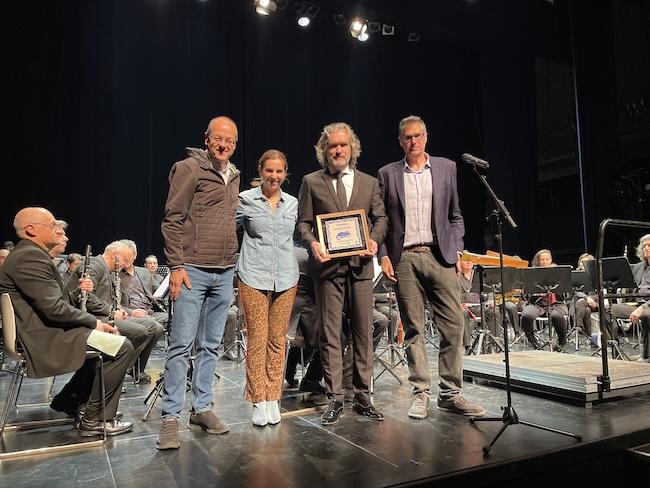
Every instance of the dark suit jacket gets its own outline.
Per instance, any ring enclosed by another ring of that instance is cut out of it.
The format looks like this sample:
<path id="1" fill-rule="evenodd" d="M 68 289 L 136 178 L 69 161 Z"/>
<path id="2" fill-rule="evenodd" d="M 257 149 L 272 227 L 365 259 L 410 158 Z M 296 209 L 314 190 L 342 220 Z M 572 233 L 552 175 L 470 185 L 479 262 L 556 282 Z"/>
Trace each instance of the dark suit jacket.
<path id="1" fill-rule="evenodd" d="M 93 283 L 93 292 L 89 295 L 87 303 L 87 310 L 95 316 L 104 318 L 108 316 L 112 307 L 114 292 L 113 280 L 109 269 L 101 255 L 91 257 L 88 266 L 89 277 Z M 79 296 L 78 282 L 83 272 L 82 266 L 78 266 L 68 282 L 69 289 L 73 290 L 73 296 L 76 304 L 79 304 Z"/>
<path id="2" fill-rule="evenodd" d="M 143 267 L 135 266 L 135 271 L 139 277 L 145 288 L 149 293 L 153 294 L 162 282 L 164 278 L 156 273 L 152 275 L 147 269 Z"/>
<path id="3" fill-rule="evenodd" d="M 354 185 L 347 209 L 339 208 L 331 176 L 325 169 L 314 172 L 303 177 L 298 199 L 298 219 L 296 229 L 297 236 L 309 250 L 311 242 L 319 240 L 316 227 L 316 215 L 351 210 L 364 209 L 367 215 L 370 238 L 380 246 L 384 239 L 388 226 L 388 221 L 385 213 L 384 204 L 380 196 L 377 179 L 354 168 Z M 334 259 L 325 263 L 319 263 L 310 255 L 308 266 L 308 274 L 315 278 L 328 278 L 335 274 L 343 258 Z M 354 257 L 348 259 L 353 275 L 358 279 L 373 279 L 373 266 L 371 258 L 365 258 Z"/>
<path id="4" fill-rule="evenodd" d="M 460 211 L 457 190 L 456 174 L 457 170 L 455 162 L 445 158 L 429 156 L 429 162 L 431 167 L 433 202 L 432 224 L 442 256 L 448 265 L 454 265 L 458 258 L 457 252 L 463 252 L 464 221 Z M 396 162 L 390 163 L 381 168 L 378 173 L 378 179 L 382 198 L 386 206 L 389 222 L 388 234 L 379 253 L 379 258 L 388 255 L 394 267 L 400 262 L 404 241 L 405 230 L 404 159 Z"/>
<path id="5" fill-rule="evenodd" d="M 92 315 L 75 308 L 67 287 L 46 251 L 29 240 L 21 240 L 7 258 L 4 265 L 0 270 L 0 293 L 9 293 L 15 310 L 18 336 L 23 346 L 27 362 L 28 373 L 29 377 L 44 377 L 64 374 L 79 369 L 86 360 L 85 354 L 87 337 L 96 326 L 96 318 Z"/>
<path id="6" fill-rule="evenodd" d="M 635 281 L 637 285 L 640 285 L 645 268 L 646 264 L 645 261 L 641 261 L 641 262 L 631 265 L 633 276 Z M 646 307 L 650 307 L 650 300 L 646 300 L 644 304 Z"/>

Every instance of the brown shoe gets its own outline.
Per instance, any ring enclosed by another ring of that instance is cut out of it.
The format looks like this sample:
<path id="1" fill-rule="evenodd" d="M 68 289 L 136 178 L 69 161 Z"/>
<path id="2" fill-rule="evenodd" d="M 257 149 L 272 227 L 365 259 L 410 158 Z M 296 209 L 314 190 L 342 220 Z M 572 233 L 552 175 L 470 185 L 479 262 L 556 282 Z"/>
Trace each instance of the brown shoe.
<path id="1" fill-rule="evenodd" d="M 217 416 L 210 410 L 197 414 L 193 413 L 191 414 L 188 427 L 191 429 L 201 428 L 210 434 L 222 434 L 226 433 L 230 430 L 227 425 L 219 420 Z"/>
<path id="2" fill-rule="evenodd" d="M 158 450 L 177 449 L 180 447 L 180 442 L 178 432 L 179 427 L 178 424 L 178 419 L 174 417 L 162 419 L 162 426 L 156 442 L 156 447 Z"/>
<path id="3" fill-rule="evenodd" d="M 437 408 L 440 410 L 459 414 L 469 416 L 481 416 L 485 414 L 485 409 L 478 405 L 471 404 L 459 394 L 447 399 L 442 399 L 438 398 L 437 403 Z"/>

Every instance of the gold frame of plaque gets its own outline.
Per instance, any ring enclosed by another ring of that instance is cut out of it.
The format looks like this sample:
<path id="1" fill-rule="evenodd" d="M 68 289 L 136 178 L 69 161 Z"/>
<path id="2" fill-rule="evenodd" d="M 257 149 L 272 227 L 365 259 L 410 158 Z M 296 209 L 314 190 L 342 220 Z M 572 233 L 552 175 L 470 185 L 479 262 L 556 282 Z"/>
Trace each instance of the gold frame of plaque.
<path id="1" fill-rule="evenodd" d="M 334 258 L 359 255 L 370 252 L 369 242 L 370 240 L 365 209 L 355 210 L 316 215 L 317 227 L 321 248 L 327 250 L 330 257 Z M 342 243 L 338 245 L 332 245 L 332 240 L 328 237 L 335 232 L 337 238 L 341 239 Z"/>

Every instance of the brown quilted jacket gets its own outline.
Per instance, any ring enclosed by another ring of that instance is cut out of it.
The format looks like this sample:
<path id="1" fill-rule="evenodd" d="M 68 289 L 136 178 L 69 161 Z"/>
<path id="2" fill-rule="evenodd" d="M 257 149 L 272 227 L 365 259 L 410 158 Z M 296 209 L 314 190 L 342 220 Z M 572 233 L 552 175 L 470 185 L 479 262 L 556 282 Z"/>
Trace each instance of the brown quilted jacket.
<path id="1" fill-rule="evenodd" d="M 208 159 L 207 150 L 188 148 L 188 158 L 175 163 L 170 171 L 169 180 L 170 186 L 165 208 L 165 216 L 161 225 L 164 242 L 164 250 L 168 266 L 174 268 L 185 264 L 203 267 L 220 268 L 229 267 L 235 265 L 238 248 L 235 221 L 235 213 L 237 208 L 240 179 L 240 173 L 231 163 L 229 180 L 227 184 Z"/>

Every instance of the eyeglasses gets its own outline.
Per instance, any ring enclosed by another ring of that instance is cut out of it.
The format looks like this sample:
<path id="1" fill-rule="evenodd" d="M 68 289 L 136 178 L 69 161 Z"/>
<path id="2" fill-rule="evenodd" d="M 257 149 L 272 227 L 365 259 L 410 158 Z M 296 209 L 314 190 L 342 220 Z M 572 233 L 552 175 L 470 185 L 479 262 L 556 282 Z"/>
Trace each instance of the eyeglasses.
<path id="1" fill-rule="evenodd" d="M 401 139 L 406 142 L 416 141 L 420 141 L 426 134 L 426 132 L 422 132 L 424 133 L 417 133 L 415 134 L 402 136 Z"/>
<path id="2" fill-rule="evenodd" d="M 53 222 L 49 224 L 47 224 L 36 222 L 37 223 L 32 223 L 28 224 L 23 228 L 25 228 L 31 225 L 32 226 L 41 226 L 49 228 L 50 230 L 54 230 L 57 226 L 57 222 Z"/>
<path id="3" fill-rule="evenodd" d="M 231 138 L 224 138 L 220 136 L 210 136 L 210 139 L 218 144 L 224 144 L 228 146 L 233 146 L 235 145 L 237 141 Z"/>

